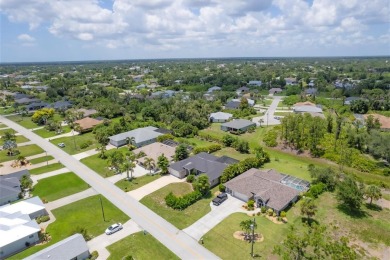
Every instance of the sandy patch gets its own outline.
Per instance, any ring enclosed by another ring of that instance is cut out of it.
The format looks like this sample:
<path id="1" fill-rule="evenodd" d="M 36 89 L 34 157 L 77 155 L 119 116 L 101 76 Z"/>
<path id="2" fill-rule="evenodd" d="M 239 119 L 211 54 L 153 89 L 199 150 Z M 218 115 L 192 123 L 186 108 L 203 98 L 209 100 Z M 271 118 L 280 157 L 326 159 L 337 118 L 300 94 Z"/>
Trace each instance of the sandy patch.
<path id="1" fill-rule="evenodd" d="M 233 233 L 233 237 L 239 240 L 244 241 L 248 241 L 249 243 L 249 240 L 245 240 L 245 236 L 243 231 L 237 231 Z M 255 242 L 263 242 L 264 240 L 264 236 L 261 234 L 255 233 Z"/>

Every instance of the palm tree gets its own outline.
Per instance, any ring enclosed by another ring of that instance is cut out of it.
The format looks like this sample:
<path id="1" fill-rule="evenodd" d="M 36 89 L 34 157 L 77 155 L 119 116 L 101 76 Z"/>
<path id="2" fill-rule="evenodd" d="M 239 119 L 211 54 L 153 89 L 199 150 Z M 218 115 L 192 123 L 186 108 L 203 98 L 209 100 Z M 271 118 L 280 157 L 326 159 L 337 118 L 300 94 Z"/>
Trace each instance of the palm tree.
<path id="1" fill-rule="evenodd" d="M 100 151 L 99 158 L 104 159 L 108 158 L 107 157 L 105 151 L 106 153 L 107 149 L 105 145 L 102 145 L 98 147 L 97 150 Z"/>
<path id="2" fill-rule="evenodd" d="M 260 119 L 259 122 L 259 126 L 262 127 L 261 124 L 264 123 L 264 119 Z"/>
<path id="3" fill-rule="evenodd" d="M 135 144 L 135 137 L 131 136 L 132 137 L 127 137 L 126 139 L 126 143 L 130 151 L 131 150 L 134 148 Z"/>
<path id="4" fill-rule="evenodd" d="M 132 160 L 130 160 L 126 159 L 122 164 L 122 169 L 126 171 L 127 176 L 127 180 L 131 181 L 133 179 L 133 175 L 134 169 L 136 166 L 135 162 Z M 131 176 L 129 176 L 129 171 L 131 174 Z"/>
<path id="5" fill-rule="evenodd" d="M 156 165 L 155 164 L 154 159 L 147 157 L 146 159 L 145 157 L 144 164 L 147 170 L 148 169 L 150 172 L 151 175 L 151 170 L 155 168 Z"/>

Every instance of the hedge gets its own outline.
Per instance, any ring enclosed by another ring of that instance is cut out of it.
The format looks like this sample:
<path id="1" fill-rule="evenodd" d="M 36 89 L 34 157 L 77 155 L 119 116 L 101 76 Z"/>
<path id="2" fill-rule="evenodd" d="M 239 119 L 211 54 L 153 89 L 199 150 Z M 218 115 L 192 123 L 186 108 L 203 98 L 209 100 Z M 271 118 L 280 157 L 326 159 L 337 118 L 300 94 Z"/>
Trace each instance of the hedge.
<path id="1" fill-rule="evenodd" d="M 174 209 L 179 210 L 183 210 L 202 198 L 202 195 L 200 191 L 194 191 L 181 197 L 179 197 L 175 196 L 171 191 L 165 198 L 166 205 Z"/>
<path id="2" fill-rule="evenodd" d="M 264 164 L 265 160 L 266 159 L 262 158 L 251 157 L 243 160 L 236 164 L 229 165 L 229 166 L 225 168 L 222 174 L 221 179 L 221 183 L 225 183 L 230 180 L 248 170 L 252 168 L 258 168 Z"/>
<path id="3" fill-rule="evenodd" d="M 194 148 L 193 152 L 195 153 L 193 154 L 197 154 L 203 152 L 210 153 L 217 152 L 215 151 L 221 150 L 222 146 L 219 144 L 210 144 L 212 145 L 202 147 L 198 147 Z"/>

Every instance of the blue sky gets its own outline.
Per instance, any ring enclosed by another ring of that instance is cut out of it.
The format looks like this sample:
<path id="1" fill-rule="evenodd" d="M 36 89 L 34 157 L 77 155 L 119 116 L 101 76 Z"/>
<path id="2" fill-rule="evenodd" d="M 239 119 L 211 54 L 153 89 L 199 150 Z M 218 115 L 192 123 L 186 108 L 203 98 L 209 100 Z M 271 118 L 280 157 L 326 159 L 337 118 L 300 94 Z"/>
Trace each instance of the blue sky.
<path id="1" fill-rule="evenodd" d="M 151 0 L 0 0 L 1 31 L 0 52 L 0 62 L 17 62 L 121 59 L 223 57 L 326 56 L 347 56 L 390 55 L 390 6 L 388 0 L 345 0 L 341 1 L 325 0 Z"/>

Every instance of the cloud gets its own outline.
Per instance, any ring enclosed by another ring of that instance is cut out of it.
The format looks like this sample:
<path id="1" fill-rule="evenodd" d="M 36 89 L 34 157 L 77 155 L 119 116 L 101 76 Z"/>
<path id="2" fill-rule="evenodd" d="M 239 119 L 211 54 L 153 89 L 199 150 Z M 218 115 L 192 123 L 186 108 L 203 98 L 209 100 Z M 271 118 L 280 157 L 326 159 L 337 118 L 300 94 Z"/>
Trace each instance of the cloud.
<path id="1" fill-rule="evenodd" d="M 269 46 L 293 51 L 298 48 L 303 49 L 324 46 L 328 47 L 335 44 L 343 45 L 369 43 L 380 39 L 385 39 L 388 32 L 378 32 L 374 30 L 379 26 L 390 22 L 388 0 L 347 0 L 343 1 L 325 0 L 248 0 L 244 1 L 222 0 L 112 0 L 112 8 L 104 8 L 99 0 L 0 0 L 0 12 L 13 22 L 20 23 L 27 23 L 32 31 L 39 27 L 46 28 L 54 36 L 65 39 L 72 39 L 112 49 L 115 48 L 152 50 L 174 50 L 218 48 L 231 46 L 255 49 Z"/>
<path id="2" fill-rule="evenodd" d="M 17 36 L 18 40 L 19 40 L 23 42 L 30 42 L 30 43 L 35 41 L 35 38 L 27 34 L 20 34 L 19 36 L 18 34 L 18 38 Z"/>

